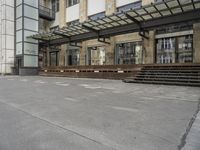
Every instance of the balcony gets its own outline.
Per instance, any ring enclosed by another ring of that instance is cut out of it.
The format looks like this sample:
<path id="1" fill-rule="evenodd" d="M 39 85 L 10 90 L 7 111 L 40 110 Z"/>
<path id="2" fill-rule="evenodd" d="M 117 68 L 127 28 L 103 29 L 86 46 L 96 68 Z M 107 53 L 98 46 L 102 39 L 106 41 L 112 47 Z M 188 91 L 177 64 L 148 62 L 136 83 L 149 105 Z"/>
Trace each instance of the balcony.
<path id="1" fill-rule="evenodd" d="M 40 5 L 39 8 L 39 14 L 40 18 L 41 18 L 51 21 L 55 20 L 55 12 L 51 9 L 47 7 Z"/>

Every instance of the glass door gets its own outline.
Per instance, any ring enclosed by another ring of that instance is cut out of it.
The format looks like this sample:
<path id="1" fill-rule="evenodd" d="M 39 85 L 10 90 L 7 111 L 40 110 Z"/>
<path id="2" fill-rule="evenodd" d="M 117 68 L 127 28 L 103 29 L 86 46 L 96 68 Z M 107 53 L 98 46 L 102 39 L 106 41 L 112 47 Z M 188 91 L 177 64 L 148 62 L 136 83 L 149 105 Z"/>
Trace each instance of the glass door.
<path id="1" fill-rule="evenodd" d="M 164 64 L 171 63 L 175 63 L 176 56 L 175 55 L 175 38 L 161 38 L 163 39 L 158 39 L 157 42 L 157 63 Z"/>
<path id="2" fill-rule="evenodd" d="M 185 35 L 187 36 L 183 36 L 167 38 L 158 39 L 157 42 L 157 63 L 161 64 L 174 63 L 189 63 L 193 61 L 193 36 L 191 35 Z"/>
<path id="3" fill-rule="evenodd" d="M 70 51 L 69 49 L 68 60 L 68 65 L 79 65 L 80 59 L 80 51 L 77 49 L 71 49 Z"/>
<path id="4" fill-rule="evenodd" d="M 105 58 L 106 50 L 104 46 L 101 46 L 97 47 L 92 47 L 88 48 L 88 64 L 91 65 L 105 65 L 106 60 Z"/>
<path id="5" fill-rule="evenodd" d="M 177 39 L 178 45 L 177 58 L 177 62 L 180 63 L 189 63 L 193 61 L 193 37 L 192 35 L 188 35 L 186 36 L 178 37 Z"/>
<path id="6" fill-rule="evenodd" d="M 131 42 L 127 43 L 121 43 L 116 45 L 116 64 L 142 64 L 143 60 L 142 46 L 141 42 Z"/>

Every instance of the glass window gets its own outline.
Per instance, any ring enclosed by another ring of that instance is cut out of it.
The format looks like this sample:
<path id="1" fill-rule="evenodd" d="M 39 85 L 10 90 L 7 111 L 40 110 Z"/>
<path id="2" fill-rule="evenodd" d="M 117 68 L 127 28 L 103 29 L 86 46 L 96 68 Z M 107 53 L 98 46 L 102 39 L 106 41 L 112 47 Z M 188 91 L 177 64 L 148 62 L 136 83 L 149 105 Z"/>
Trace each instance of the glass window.
<path id="1" fill-rule="evenodd" d="M 36 31 L 37 33 L 38 29 L 38 21 L 32 19 L 26 18 L 24 18 L 24 29 L 33 30 L 31 31 Z"/>
<path id="2" fill-rule="evenodd" d="M 26 16 L 30 18 L 32 18 L 38 20 L 38 9 L 30 7 L 26 5 L 24 5 L 24 16 Z"/>
<path id="3" fill-rule="evenodd" d="M 24 66 L 27 67 L 38 67 L 38 58 L 39 57 L 35 56 L 24 55 Z"/>
<path id="4" fill-rule="evenodd" d="M 21 3 L 22 5 L 22 0 L 16 0 L 16 6 L 20 5 Z"/>
<path id="5" fill-rule="evenodd" d="M 116 64 L 142 64 L 143 62 L 143 56 L 142 43 L 140 42 L 131 42 L 129 43 L 121 43 L 116 45 Z"/>
<path id="6" fill-rule="evenodd" d="M 189 63 L 193 61 L 192 57 L 193 53 L 193 37 L 192 35 L 188 35 L 186 36 L 178 37 L 177 40 L 178 44 L 178 48 L 177 55 L 179 56 L 177 56 L 179 64 L 180 63 Z"/>
<path id="7" fill-rule="evenodd" d="M 193 36 L 191 35 L 187 35 L 185 36 L 175 37 L 158 39 L 157 42 L 157 63 L 165 64 L 168 63 L 188 63 L 193 61 Z"/>
<path id="8" fill-rule="evenodd" d="M 58 59 L 59 61 L 58 56 L 58 52 L 51 52 L 50 55 L 50 66 L 58 66 L 58 62 L 59 64 Z"/>
<path id="9" fill-rule="evenodd" d="M 22 30 L 20 30 L 16 32 L 16 42 L 22 42 L 23 38 L 22 40 Z"/>
<path id="10" fill-rule="evenodd" d="M 20 18 L 16 20 L 16 30 L 18 30 L 22 29 L 22 18 Z"/>
<path id="11" fill-rule="evenodd" d="M 126 12 L 132 9 L 140 8 L 142 6 L 142 2 L 140 1 L 139 1 L 126 5 L 122 6 L 118 8 L 117 9 L 118 12 Z"/>
<path id="12" fill-rule="evenodd" d="M 81 0 L 67 0 L 68 2 L 68 7 L 78 4 L 80 1 Z"/>
<path id="13" fill-rule="evenodd" d="M 175 63 L 175 38 L 162 38 L 164 39 L 159 39 L 157 42 L 157 63 L 165 64 L 168 63 Z"/>
<path id="14" fill-rule="evenodd" d="M 34 40 L 33 38 L 27 38 L 30 37 L 32 35 L 34 35 L 38 33 L 36 32 L 35 32 L 24 30 L 24 39 L 25 37 L 24 41 L 35 43 L 38 43 L 38 40 Z"/>
<path id="15" fill-rule="evenodd" d="M 79 65 L 80 57 L 80 51 L 77 49 L 71 49 L 73 50 L 69 50 L 68 57 L 68 65 Z"/>
<path id="16" fill-rule="evenodd" d="M 22 53 L 22 43 L 17 43 L 16 46 L 16 55 L 21 55 Z"/>
<path id="17" fill-rule="evenodd" d="M 52 9 L 54 12 L 58 12 L 59 10 L 59 0 L 52 0 Z"/>
<path id="18" fill-rule="evenodd" d="M 101 46 L 103 47 L 92 47 L 88 48 L 88 64 L 91 65 L 105 65 L 106 61 L 105 55 L 106 53 L 105 47 Z"/>
<path id="19" fill-rule="evenodd" d="M 26 43 L 24 43 L 24 54 L 26 54 L 37 55 L 38 53 L 38 44 Z"/>
<path id="20" fill-rule="evenodd" d="M 16 18 L 18 18 L 22 16 L 22 5 L 21 5 L 17 7 L 16 10 Z"/>
<path id="21" fill-rule="evenodd" d="M 38 0 L 24 0 L 24 3 L 34 7 L 38 8 Z"/>

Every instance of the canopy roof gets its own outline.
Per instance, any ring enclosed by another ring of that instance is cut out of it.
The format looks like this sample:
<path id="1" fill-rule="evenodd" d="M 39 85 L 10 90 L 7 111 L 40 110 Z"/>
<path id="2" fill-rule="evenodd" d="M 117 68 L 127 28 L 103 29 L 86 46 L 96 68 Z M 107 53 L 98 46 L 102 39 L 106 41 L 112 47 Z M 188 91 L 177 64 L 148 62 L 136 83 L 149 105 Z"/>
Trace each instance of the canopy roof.
<path id="1" fill-rule="evenodd" d="M 140 23 L 142 23 L 151 20 L 153 20 L 170 16 L 178 14 L 181 14 L 195 10 L 200 9 L 200 0 L 163 0 L 163 1 L 140 7 L 142 8 L 132 9 L 126 12 L 122 12 L 116 13 L 115 14 L 94 20 L 91 19 L 82 23 L 76 24 L 77 25 L 66 26 L 47 33 L 38 34 L 31 36 L 33 38 L 38 40 L 49 41 L 57 39 L 68 38 L 70 39 L 71 37 L 90 32 L 95 32 L 97 33 L 102 30 L 106 30 L 114 28 L 120 26 L 122 26 L 130 24 L 137 24 L 139 27 Z"/>

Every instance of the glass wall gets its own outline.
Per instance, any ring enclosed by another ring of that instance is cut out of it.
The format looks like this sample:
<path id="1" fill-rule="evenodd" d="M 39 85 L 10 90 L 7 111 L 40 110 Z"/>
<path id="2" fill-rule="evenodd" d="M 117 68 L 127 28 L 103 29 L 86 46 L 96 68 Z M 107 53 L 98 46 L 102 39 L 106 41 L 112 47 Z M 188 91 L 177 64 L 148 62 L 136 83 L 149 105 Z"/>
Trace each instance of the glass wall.
<path id="1" fill-rule="evenodd" d="M 193 36 L 191 35 L 186 35 L 184 36 L 183 36 L 167 38 L 158 39 L 157 42 L 157 55 L 156 60 L 157 58 L 157 63 L 163 64 L 172 63 L 189 63 L 193 61 Z"/>
<path id="2" fill-rule="evenodd" d="M 17 0 L 16 3 L 16 55 L 17 57 L 21 57 L 23 59 L 22 63 L 23 61 L 22 67 L 38 67 L 38 41 L 28 37 L 30 37 L 30 36 L 38 33 L 38 24 L 39 16 L 38 5 L 38 0 Z"/>
<path id="3" fill-rule="evenodd" d="M 88 50 L 88 56 L 87 54 L 88 60 L 88 65 L 105 65 L 106 61 L 105 54 L 106 54 L 106 50 L 104 46 L 100 46 L 98 47 L 89 47 Z"/>
<path id="4" fill-rule="evenodd" d="M 68 65 L 79 65 L 80 63 L 80 50 L 78 49 L 70 49 L 68 53 Z"/>
<path id="5" fill-rule="evenodd" d="M 59 57 L 59 52 L 50 52 L 50 66 L 58 66 L 59 62 L 58 55 Z"/>
<path id="6" fill-rule="evenodd" d="M 157 42 L 157 63 L 165 64 L 168 63 L 175 63 L 175 38 L 165 38 L 161 39 L 158 39 Z"/>
<path id="7" fill-rule="evenodd" d="M 143 62 L 143 56 L 142 43 L 140 42 L 130 42 L 128 43 L 120 43 L 116 45 L 116 64 L 142 64 Z"/>

